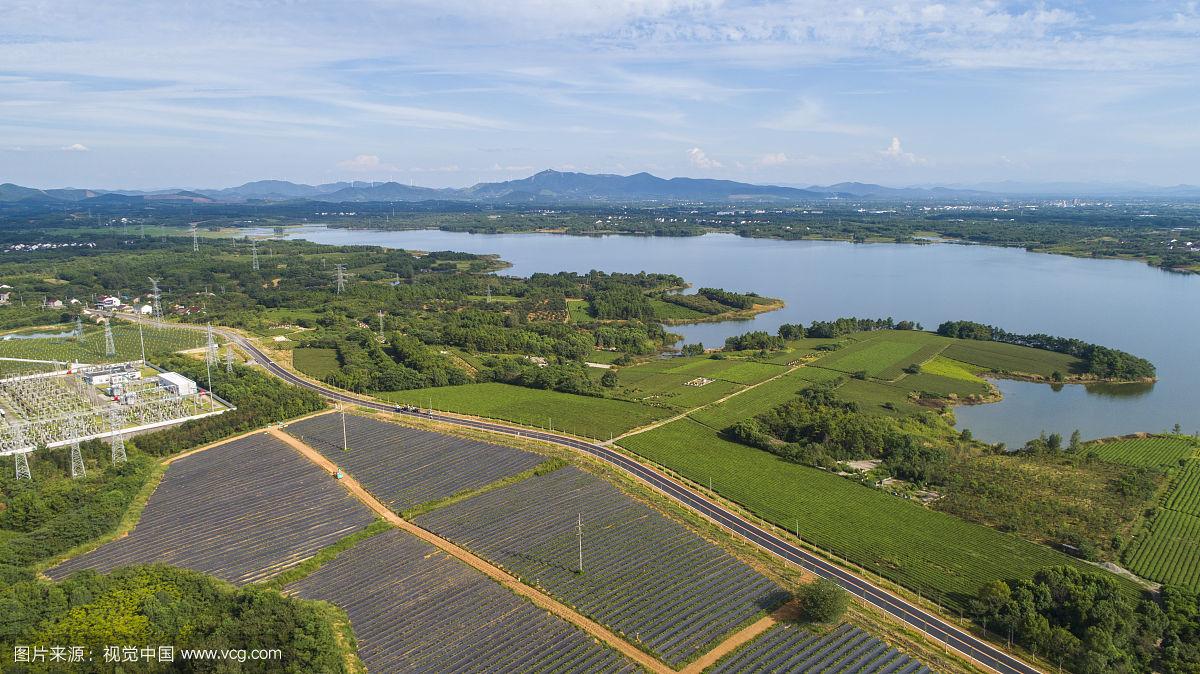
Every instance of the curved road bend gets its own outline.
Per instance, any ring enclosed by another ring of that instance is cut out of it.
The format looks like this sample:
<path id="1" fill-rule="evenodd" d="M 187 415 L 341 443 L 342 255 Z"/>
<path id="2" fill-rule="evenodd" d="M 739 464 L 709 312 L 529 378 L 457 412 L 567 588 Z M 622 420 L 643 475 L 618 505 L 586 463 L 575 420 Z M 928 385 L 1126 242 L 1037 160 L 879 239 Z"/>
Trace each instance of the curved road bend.
<path id="1" fill-rule="evenodd" d="M 776 555 L 817 575 L 834 581 L 873 606 L 918 629 L 931 638 L 1002 674 L 1040 674 L 1040 670 L 987 642 L 956 627 L 903 598 L 896 596 L 744 519 L 739 515 L 705 498 L 673 479 L 610 448 L 543 431 L 516 428 L 480 420 L 436 414 L 407 412 L 403 414 L 487 431 L 538 439 L 581 451 L 637 477 L 681 504 L 699 513 Z M 364 400 L 305 380 L 277 364 L 261 350 L 239 334 L 213 328 L 226 338 L 235 342 L 271 373 L 290 383 L 315 391 L 333 400 L 389 412 L 394 412 L 394 405 Z"/>

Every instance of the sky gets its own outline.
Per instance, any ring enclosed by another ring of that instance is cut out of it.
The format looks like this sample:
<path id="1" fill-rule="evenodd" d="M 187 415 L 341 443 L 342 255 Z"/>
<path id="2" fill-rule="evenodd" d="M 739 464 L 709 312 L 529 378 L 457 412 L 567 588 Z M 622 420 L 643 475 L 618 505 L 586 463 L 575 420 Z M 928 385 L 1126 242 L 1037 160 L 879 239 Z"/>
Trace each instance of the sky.
<path id="1" fill-rule="evenodd" d="M 523 177 L 539 170 L 725 178 L 760 183 L 808 185 L 853 180 L 895 185 L 1078 181 L 1200 184 L 1200 2 L 928 2 L 716 0 L 441 0 L 313 2 L 303 0 L 50 2 L 7 0 L 0 4 L 0 181 L 39 187 L 143 188 L 224 187 L 265 178 L 317 183 L 345 180 L 395 181 L 439 188 Z"/>

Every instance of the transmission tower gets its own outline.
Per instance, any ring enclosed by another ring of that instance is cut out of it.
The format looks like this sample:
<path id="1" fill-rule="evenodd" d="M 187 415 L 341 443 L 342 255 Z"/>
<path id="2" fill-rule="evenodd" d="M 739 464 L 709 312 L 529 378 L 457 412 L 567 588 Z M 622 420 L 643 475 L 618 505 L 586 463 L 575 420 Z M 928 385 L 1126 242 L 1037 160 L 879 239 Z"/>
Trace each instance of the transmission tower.
<path id="1" fill-rule="evenodd" d="M 209 366 L 215 365 L 218 363 L 219 355 L 217 343 L 214 338 L 211 322 L 207 326 L 206 361 Z"/>
<path id="2" fill-rule="evenodd" d="M 379 336 L 381 340 L 383 340 L 385 331 L 384 324 L 384 312 L 381 310 L 378 311 L 379 327 Z"/>
<path id="3" fill-rule="evenodd" d="M 344 289 L 345 283 L 345 264 L 335 264 L 336 276 L 336 290 L 337 294 L 341 294 Z"/>
<path id="4" fill-rule="evenodd" d="M 110 408 L 109 423 L 112 431 L 111 442 L 111 463 L 118 466 L 127 460 L 124 438 L 120 432 L 121 420 L 120 412 L 116 407 Z"/>
<path id="5" fill-rule="evenodd" d="M 235 357 L 234 350 L 232 343 L 227 343 L 227 346 L 225 358 L 226 374 L 233 374 L 233 369 Z"/>
<path id="6" fill-rule="evenodd" d="M 252 249 L 252 270 L 258 271 L 260 267 L 256 243 L 257 240 L 251 239 Z"/>
<path id="7" fill-rule="evenodd" d="M 105 356 L 115 356 L 117 353 L 111 326 L 111 321 L 106 321 L 104 324 Z"/>
<path id="8" fill-rule="evenodd" d="M 32 480 L 27 458 L 29 453 L 25 452 L 21 452 L 14 455 L 15 465 L 15 476 L 17 480 L 25 479 Z"/>
<path id="9" fill-rule="evenodd" d="M 71 422 L 71 449 L 70 453 L 71 461 L 71 477 L 74 479 L 84 477 L 86 473 L 81 451 L 79 436 L 79 420 L 74 418 Z"/>
<path id="10" fill-rule="evenodd" d="M 83 331 L 82 322 L 80 317 L 76 317 L 75 334 L 81 344 L 83 343 L 84 338 Z"/>
<path id="11" fill-rule="evenodd" d="M 196 225 L 193 224 L 191 227 L 192 240 L 193 244 L 193 252 L 195 253 L 199 251 L 198 240 L 198 231 Z"/>
<path id="12" fill-rule="evenodd" d="M 158 286 L 158 279 L 149 276 L 148 278 L 152 284 L 152 315 L 154 319 L 161 320 L 162 316 L 161 304 L 160 300 L 161 296 L 161 292 Z"/>

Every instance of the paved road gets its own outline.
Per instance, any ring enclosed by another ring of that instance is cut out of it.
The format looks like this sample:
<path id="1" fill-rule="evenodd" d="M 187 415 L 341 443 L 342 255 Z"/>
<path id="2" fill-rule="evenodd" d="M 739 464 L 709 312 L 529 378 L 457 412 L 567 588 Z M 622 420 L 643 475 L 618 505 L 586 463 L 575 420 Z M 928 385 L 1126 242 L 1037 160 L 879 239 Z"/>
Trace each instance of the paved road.
<path id="1" fill-rule="evenodd" d="M 736 513 L 712 502 L 670 477 L 607 447 L 544 431 L 521 429 L 487 421 L 423 412 L 405 412 L 410 415 L 471 428 L 542 440 L 577 450 L 606 462 L 646 482 L 679 503 L 701 514 L 770 552 L 819 576 L 833 580 L 871 605 L 920 630 L 932 638 L 1003 674 L 1038 674 L 1040 670 L 983 640 L 960 629 L 901 597 L 896 596 L 746 520 Z M 385 411 L 394 411 L 394 406 L 384 403 L 368 401 L 307 381 L 278 365 L 260 349 L 238 334 L 221 330 L 222 335 L 236 343 L 271 373 L 291 383 L 317 392 L 330 399 Z"/>

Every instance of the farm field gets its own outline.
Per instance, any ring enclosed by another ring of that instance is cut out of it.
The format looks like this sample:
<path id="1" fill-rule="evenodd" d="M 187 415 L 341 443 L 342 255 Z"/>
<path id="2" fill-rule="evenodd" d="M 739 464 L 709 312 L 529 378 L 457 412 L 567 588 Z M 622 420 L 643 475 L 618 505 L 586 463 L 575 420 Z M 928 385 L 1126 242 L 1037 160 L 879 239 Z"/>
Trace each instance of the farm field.
<path id="1" fill-rule="evenodd" d="M 927 674 L 930 670 L 919 662 L 890 647 L 884 642 L 849 624 L 842 624 L 822 636 L 792 624 L 779 623 L 752 641 L 706 670 L 709 674 L 753 674 L 761 672 L 825 672 L 831 674 Z"/>
<path id="2" fill-rule="evenodd" d="M 671 409 L 658 408 L 627 401 L 576 395 L 491 382 L 487 383 L 379 393 L 377 397 L 389 401 L 427 407 L 431 403 L 437 409 L 458 413 L 479 415 L 536 427 L 552 425 L 555 430 L 596 438 L 606 438 L 672 415 Z"/>
<path id="3" fill-rule="evenodd" d="M 922 365 L 922 372 L 943 377 L 970 382 L 979 383 L 983 381 L 978 375 L 984 371 L 982 368 L 948 358 L 939 355 L 928 361 Z"/>
<path id="4" fill-rule="evenodd" d="M 293 366 L 299 371 L 317 379 L 321 379 L 338 371 L 340 364 L 337 357 L 337 349 L 327 348 L 295 348 L 292 353 Z"/>
<path id="5" fill-rule="evenodd" d="M 838 377 L 840 373 L 830 370 L 807 367 L 801 367 L 776 379 L 762 384 L 721 403 L 693 412 L 689 416 L 693 419 L 716 430 L 722 430 L 741 420 L 770 409 L 791 399 L 802 389 L 819 382 L 832 380 Z"/>
<path id="6" fill-rule="evenodd" d="M 1027 347 L 997 342 L 965 340 L 955 340 L 941 353 L 944 357 L 976 366 L 988 371 L 1024 373 L 1047 377 L 1057 371 L 1067 375 L 1081 371 L 1082 362 L 1075 357 L 1060 353 Z"/>
<path id="7" fill-rule="evenodd" d="M 1131 438 L 1089 443 L 1084 447 L 1085 451 L 1094 451 L 1105 461 L 1141 467 L 1168 467 L 1176 465 L 1181 460 L 1200 453 L 1200 444 L 1190 438 L 1174 436 L 1154 436 L 1143 438 Z"/>
<path id="8" fill-rule="evenodd" d="M 102 327 L 92 324 L 85 324 L 83 342 L 74 337 L 49 337 L 29 339 L 0 339 L 0 357 L 97 363 L 130 361 L 141 359 L 143 338 L 147 356 L 162 355 L 178 351 L 204 347 L 206 337 L 202 331 L 180 328 L 157 328 L 145 326 L 140 339 L 137 325 L 115 320 L 112 329 L 116 354 L 110 356 L 105 354 L 105 343 Z M 66 324 L 54 327 L 53 332 L 74 330 L 74 324 Z M 32 332 L 45 332 L 45 330 L 33 330 Z"/>
<path id="9" fill-rule="evenodd" d="M 983 583 L 996 579 L 1030 578 L 1041 567 L 1067 564 L 1091 568 L 1059 552 L 983 526 L 972 524 L 816 469 L 784 461 L 764 451 L 721 439 L 714 431 L 690 419 L 682 419 L 656 429 L 624 439 L 619 444 L 700 484 L 710 484 L 722 495 L 788 531 L 798 528 L 802 539 L 953 607 L 962 609 Z"/>
<path id="10" fill-rule="evenodd" d="M 282 442 L 265 434 L 256 434 L 174 461 L 148 502 L 139 522 L 128 535 L 50 569 L 46 574 L 57 580 L 83 568 L 104 572 L 128 564 L 160 562 L 204 572 L 239 585 L 260 581 L 298 564 L 322 548 L 372 523 L 373 515 L 344 490 L 332 478 Z"/>
<path id="11" fill-rule="evenodd" d="M 616 652 L 596 642 L 570 624 L 541 610 L 469 566 L 427 543 L 396 529 L 375 536 L 344 552 L 307 577 L 288 586 L 285 590 L 305 598 L 329 601 L 343 608 L 351 620 L 360 656 L 370 671 L 507 672 L 524 671 L 637 672 L 638 668 Z"/>
<path id="12" fill-rule="evenodd" d="M 1134 541 L 1126 555 L 1126 565 L 1137 574 L 1158 582 L 1179 584 L 1195 590 L 1200 589 L 1200 517 L 1186 513 L 1161 508 L 1138 538 Z"/>
<path id="13" fill-rule="evenodd" d="M 332 412 L 287 425 L 285 431 L 317 450 L 357 479 L 369 492 L 398 514 L 410 508 L 484 486 L 501 479 L 531 469 L 547 460 L 543 456 L 515 449 L 406 427 L 380 420 L 349 414 L 345 418 L 349 451 L 342 451 L 342 416 Z"/>
<path id="14" fill-rule="evenodd" d="M 1173 478 L 1171 486 L 1163 501 L 1163 507 L 1177 511 L 1200 517 L 1200 460 L 1192 460 L 1187 462 L 1186 466 Z"/>
<path id="15" fill-rule="evenodd" d="M 449 505 L 416 518 L 416 523 L 485 557 L 530 584 L 539 587 L 676 667 L 707 651 L 717 640 L 786 599 L 785 591 L 721 549 L 647 507 L 637 503 L 604 481 L 570 466 Z M 582 516 L 583 574 L 577 573 L 578 556 L 577 521 Z"/>
<path id="16" fill-rule="evenodd" d="M 1125 560 L 1128 567 L 1139 575 L 1159 582 L 1182 584 L 1194 590 L 1200 590 L 1200 458 L 1187 460 L 1183 468 L 1175 471 L 1171 478 L 1171 483 L 1161 500 L 1158 510 L 1126 551 Z"/>
<path id="17" fill-rule="evenodd" d="M 928 333 L 912 331 L 880 331 L 865 339 L 818 359 L 816 365 L 850 374 L 864 370 L 868 376 L 889 380 L 901 376 L 903 368 L 913 363 L 921 363 L 935 356 L 944 349 L 950 340 Z"/>

